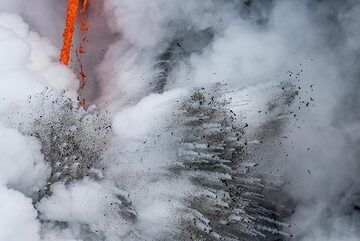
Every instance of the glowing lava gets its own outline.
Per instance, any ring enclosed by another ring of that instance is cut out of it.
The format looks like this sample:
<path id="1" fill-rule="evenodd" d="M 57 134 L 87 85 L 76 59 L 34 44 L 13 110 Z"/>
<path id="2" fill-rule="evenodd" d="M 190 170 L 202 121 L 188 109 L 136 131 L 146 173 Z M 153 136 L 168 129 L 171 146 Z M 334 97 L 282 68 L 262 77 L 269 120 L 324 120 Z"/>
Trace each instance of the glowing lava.
<path id="1" fill-rule="evenodd" d="M 63 34 L 63 45 L 60 56 L 60 62 L 65 65 L 69 65 L 73 37 L 75 29 L 77 16 L 79 17 L 80 23 L 80 28 L 82 35 L 82 39 L 79 47 L 75 49 L 76 59 L 79 65 L 80 84 L 78 88 L 82 89 L 85 87 L 86 81 L 86 75 L 84 71 L 83 66 L 80 55 L 85 53 L 85 45 L 87 42 L 86 31 L 87 33 L 88 29 L 86 22 L 86 16 L 88 0 L 83 0 L 81 8 L 79 12 L 79 6 L 80 0 L 68 0 L 68 4 L 66 20 L 65 27 Z M 86 101 L 82 98 L 79 102 L 79 106 L 84 106 Z"/>
<path id="2" fill-rule="evenodd" d="M 68 65 L 69 64 L 70 56 L 71 45 L 72 45 L 73 34 L 75 30 L 76 20 L 76 18 L 78 10 L 79 0 L 68 0 L 68 5 L 65 29 L 63 33 L 63 47 L 61 51 L 60 60 L 60 62 L 64 64 L 64 65 Z"/>

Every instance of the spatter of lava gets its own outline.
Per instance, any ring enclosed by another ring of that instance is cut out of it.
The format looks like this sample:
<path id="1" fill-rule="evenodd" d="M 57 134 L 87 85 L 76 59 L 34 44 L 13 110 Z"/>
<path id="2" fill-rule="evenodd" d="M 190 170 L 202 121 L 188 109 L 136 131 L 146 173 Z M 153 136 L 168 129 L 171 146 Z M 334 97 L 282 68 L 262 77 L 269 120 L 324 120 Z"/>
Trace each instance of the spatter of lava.
<path id="1" fill-rule="evenodd" d="M 83 69 L 83 66 L 81 62 L 80 54 L 84 54 L 85 52 L 85 44 L 86 44 L 88 40 L 86 36 L 86 31 L 87 33 L 88 29 L 86 22 L 86 16 L 87 6 L 88 0 L 83 0 L 83 5 L 81 9 L 80 10 L 80 17 L 81 25 L 80 29 L 82 33 L 82 38 L 81 42 L 79 46 L 76 50 L 77 58 L 79 64 L 81 80 L 80 83 L 80 89 L 82 89 L 85 87 L 86 81 L 86 75 Z"/>

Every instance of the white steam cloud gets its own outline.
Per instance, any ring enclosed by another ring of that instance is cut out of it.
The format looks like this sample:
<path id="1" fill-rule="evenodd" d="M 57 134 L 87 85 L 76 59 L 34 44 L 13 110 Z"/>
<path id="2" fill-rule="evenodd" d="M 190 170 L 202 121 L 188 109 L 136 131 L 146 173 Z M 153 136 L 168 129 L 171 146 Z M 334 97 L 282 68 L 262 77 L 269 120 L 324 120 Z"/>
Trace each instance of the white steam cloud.
<path id="1" fill-rule="evenodd" d="M 360 121 L 359 96 L 360 2 L 355 0 L 289 0 L 208 0 L 200 1 L 182 0 L 114 0 L 88 1 L 89 45 L 83 60 L 88 76 L 88 88 L 78 92 L 77 65 L 73 62 L 69 69 L 58 62 L 66 9 L 66 1 L 34 0 L 0 0 L 0 241 L 151 240 L 358 240 L 360 219 L 359 159 Z M 92 105 L 85 110 L 76 108 L 77 95 L 85 96 Z M 198 160 L 208 160 L 205 165 Z"/>

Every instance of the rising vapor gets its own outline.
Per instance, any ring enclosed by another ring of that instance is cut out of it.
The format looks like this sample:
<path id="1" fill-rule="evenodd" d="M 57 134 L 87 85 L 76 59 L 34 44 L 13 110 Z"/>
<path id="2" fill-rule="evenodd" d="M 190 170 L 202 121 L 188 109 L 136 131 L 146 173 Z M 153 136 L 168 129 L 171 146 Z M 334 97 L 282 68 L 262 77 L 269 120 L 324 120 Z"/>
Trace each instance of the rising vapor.
<path id="1" fill-rule="evenodd" d="M 182 0 L 74 0 L 62 1 L 40 0 L 0 0 L 0 218 L 0 241 L 116 241 L 244 240 L 355 241 L 360 238 L 360 162 L 360 100 L 359 96 L 360 0 L 206 0 L 202 1 Z"/>

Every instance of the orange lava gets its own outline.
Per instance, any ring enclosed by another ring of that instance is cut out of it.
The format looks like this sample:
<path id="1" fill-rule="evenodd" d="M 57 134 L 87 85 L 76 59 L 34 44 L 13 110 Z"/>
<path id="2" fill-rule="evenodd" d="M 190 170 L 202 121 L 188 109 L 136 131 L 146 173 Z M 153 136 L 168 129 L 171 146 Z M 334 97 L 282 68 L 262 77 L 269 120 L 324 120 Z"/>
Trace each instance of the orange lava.
<path id="1" fill-rule="evenodd" d="M 87 9 L 88 0 L 83 0 L 83 5 L 80 11 L 81 15 L 81 29 L 84 33 L 85 32 L 88 30 L 86 25 L 85 16 Z"/>
<path id="2" fill-rule="evenodd" d="M 79 0 L 68 0 L 68 5 L 65 29 L 63 33 L 63 49 L 62 47 L 60 58 L 60 62 L 64 64 L 64 65 L 68 65 L 69 63 L 70 57 L 70 53 L 73 35 L 74 31 L 75 31 L 76 19 L 77 14 L 78 10 Z"/>
<path id="3" fill-rule="evenodd" d="M 65 29 L 63 33 L 63 45 L 60 56 L 60 62 L 65 65 L 68 65 L 70 60 L 70 56 L 72 45 L 73 35 L 74 35 L 77 17 L 79 18 L 80 22 L 80 28 L 82 35 L 81 41 L 78 47 L 75 49 L 76 59 L 79 65 L 79 69 L 80 81 L 79 88 L 84 89 L 86 82 L 86 75 L 84 71 L 83 66 L 80 55 L 85 53 L 85 46 L 88 41 L 87 36 L 86 38 L 86 33 L 88 29 L 86 22 L 86 14 L 87 10 L 88 0 L 82 0 L 82 5 L 79 11 L 79 6 L 80 0 L 68 0 L 67 16 L 66 17 Z M 79 102 L 79 106 L 85 106 L 85 99 L 80 97 Z"/>

